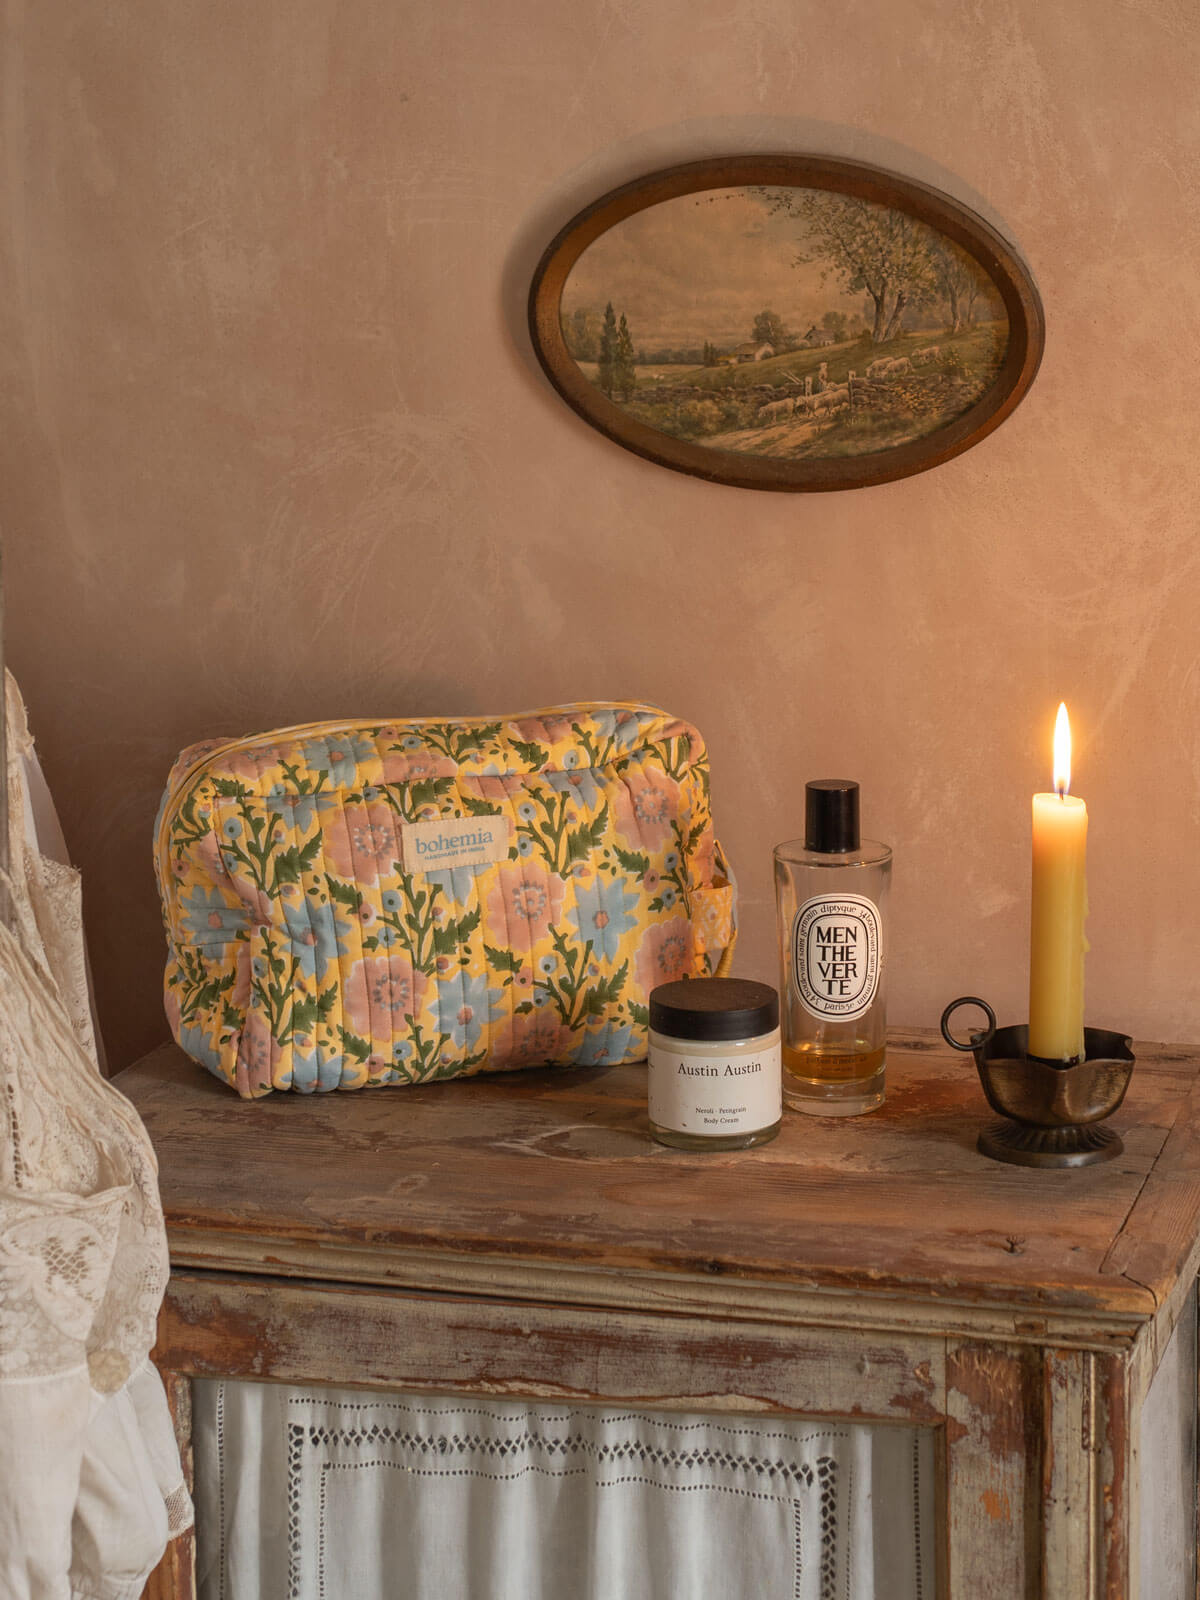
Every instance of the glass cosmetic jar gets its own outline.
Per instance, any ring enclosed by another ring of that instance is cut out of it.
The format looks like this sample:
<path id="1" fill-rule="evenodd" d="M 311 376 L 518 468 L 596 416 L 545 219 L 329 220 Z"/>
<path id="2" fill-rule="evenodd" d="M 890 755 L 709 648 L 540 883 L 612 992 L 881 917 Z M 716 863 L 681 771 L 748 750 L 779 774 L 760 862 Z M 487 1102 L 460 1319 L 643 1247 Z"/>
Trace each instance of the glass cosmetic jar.
<path id="1" fill-rule="evenodd" d="M 722 978 L 700 978 L 660 985 L 649 996 L 650 1027 L 648 1061 L 650 1129 L 655 1139 L 664 1144 L 688 1150 L 735 1150 L 763 1144 L 778 1134 L 781 1117 L 781 1074 L 778 994 L 771 986 L 754 981 Z"/>

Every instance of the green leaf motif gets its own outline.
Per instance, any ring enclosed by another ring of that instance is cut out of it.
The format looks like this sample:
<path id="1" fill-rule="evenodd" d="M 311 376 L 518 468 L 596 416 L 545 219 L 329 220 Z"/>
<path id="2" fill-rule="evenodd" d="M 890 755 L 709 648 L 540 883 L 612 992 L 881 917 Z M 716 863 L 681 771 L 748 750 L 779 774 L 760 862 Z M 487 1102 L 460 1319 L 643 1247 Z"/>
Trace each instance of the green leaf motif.
<path id="1" fill-rule="evenodd" d="M 608 822 L 608 806 L 606 801 L 593 821 L 569 832 L 567 842 L 567 863 L 586 860 L 603 838 Z"/>
<path id="2" fill-rule="evenodd" d="M 650 866 L 649 857 L 644 853 L 625 850 L 618 846 L 614 845 L 614 853 L 622 868 L 626 871 L 641 877 L 648 871 Z"/>
<path id="3" fill-rule="evenodd" d="M 493 947 L 485 943 L 484 948 L 486 958 L 489 965 L 497 972 L 507 972 L 515 974 L 521 969 L 521 959 L 512 952 Z"/>
<path id="4" fill-rule="evenodd" d="M 535 742 L 512 740 L 512 747 L 521 759 L 532 768 L 539 770 L 544 767 L 549 759 L 549 752 Z"/>
<path id="5" fill-rule="evenodd" d="M 465 813 L 472 816 L 498 816 L 502 814 L 499 808 L 492 802 L 464 793 L 459 793 L 458 800 Z"/>
<path id="6" fill-rule="evenodd" d="M 338 1031 L 345 1053 L 360 1063 L 364 1063 L 369 1059 L 371 1052 L 369 1043 L 345 1027 L 340 1025 Z"/>
<path id="7" fill-rule="evenodd" d="M 354 885 L 336 879 L 326 873 L 325 880 L 331 900 L 344 905 L 353 912 L 358 913 L 362 902 L 362 894 Z"/>
<path id="8" fill-rule="evenodd" d="M 435 927 L 433 933 L 433 949 L 436 954 L 452 954 L 468 942 L 470 935 L 478 925 L 480 920 L 480 909 L 477 907 L 460 918 L 449 921 L 442 928 Z"/>

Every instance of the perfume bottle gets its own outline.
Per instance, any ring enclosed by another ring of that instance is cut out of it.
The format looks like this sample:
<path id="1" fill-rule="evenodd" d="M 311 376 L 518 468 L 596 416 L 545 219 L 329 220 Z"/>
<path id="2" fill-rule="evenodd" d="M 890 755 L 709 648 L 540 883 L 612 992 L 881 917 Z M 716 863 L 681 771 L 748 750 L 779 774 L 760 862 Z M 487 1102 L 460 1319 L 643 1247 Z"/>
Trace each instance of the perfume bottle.
<path id="1" fill-rule="evenodd" d="M 818 1115 L 853 1115 L 875 1109 L 884 1099 L 886 1050 L 885 919 L 891 864 L 890 847 L 860 837 L 858 783 L 829 778 L 806 784 L 804 838 L 777 845 L 774 852 L 783 1000 L 781 1027 L 783 1101 L 790 1108 Z"/>

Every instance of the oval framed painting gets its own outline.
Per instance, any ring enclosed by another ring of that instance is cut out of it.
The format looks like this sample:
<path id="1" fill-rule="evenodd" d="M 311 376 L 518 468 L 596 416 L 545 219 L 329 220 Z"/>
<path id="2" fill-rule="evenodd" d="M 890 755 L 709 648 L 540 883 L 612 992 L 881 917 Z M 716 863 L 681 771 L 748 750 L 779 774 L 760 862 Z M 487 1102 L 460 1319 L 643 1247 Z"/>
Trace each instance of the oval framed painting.
<path id="1" fill-rule="evenodd" d="M 529 300 L 530 334 L 543 369 L 568 404 L 612 440 L 661 465 L 740 488 L 818 492 L 874 485 L 923 471 L 967 450 L 999 425 L 1023 398 L 1035 378 L 1044 343 L 1044 315 L 1033 279 L 1015 252 L 985 219 L 924 184 L 864 164 L 818 157 L 785 155 L 721 157 L 655 173 L 606 194 L 575 217 L 549 245 L 535 273 Z"/>

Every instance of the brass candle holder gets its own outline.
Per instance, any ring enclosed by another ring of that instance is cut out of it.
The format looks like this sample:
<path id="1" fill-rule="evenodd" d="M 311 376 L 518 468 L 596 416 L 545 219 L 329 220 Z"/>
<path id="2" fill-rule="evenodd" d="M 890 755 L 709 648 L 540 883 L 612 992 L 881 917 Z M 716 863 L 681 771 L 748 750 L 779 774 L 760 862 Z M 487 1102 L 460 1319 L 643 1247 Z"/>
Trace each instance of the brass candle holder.
<path id="1" fill-rule="evenodd" d="M 977 1147 L 986 1157 L 1007 1163 L 1036 1168 L 1080 1167 L 1109 1160 L 1122 1153 L 1123 1143 L 1116 1131 L 1099 1125 L 1117 1109 L 1124 1098 L 1135 1062 L 1129 1037 L 1108 1029 L 1084 1028 L 1084 1057 L 1071 1062 L 1052 1062 L 1028 1053 L 1028 1024 L 997 1027 L 993 1008 L 977 997 L 963 996 L 948 1005 L 941 1017 L 941 1032 L 953 1049 L 973 1054 L 987 1102 L 1005 1121 L 987 1126 L 979 1135 Z M 988 1016 L 988 1029 L 971 1033 L 968 1043 L 953 1037 L 948 1024 L 954 1011 L 963 1006 L 976 1006 Z"/>

